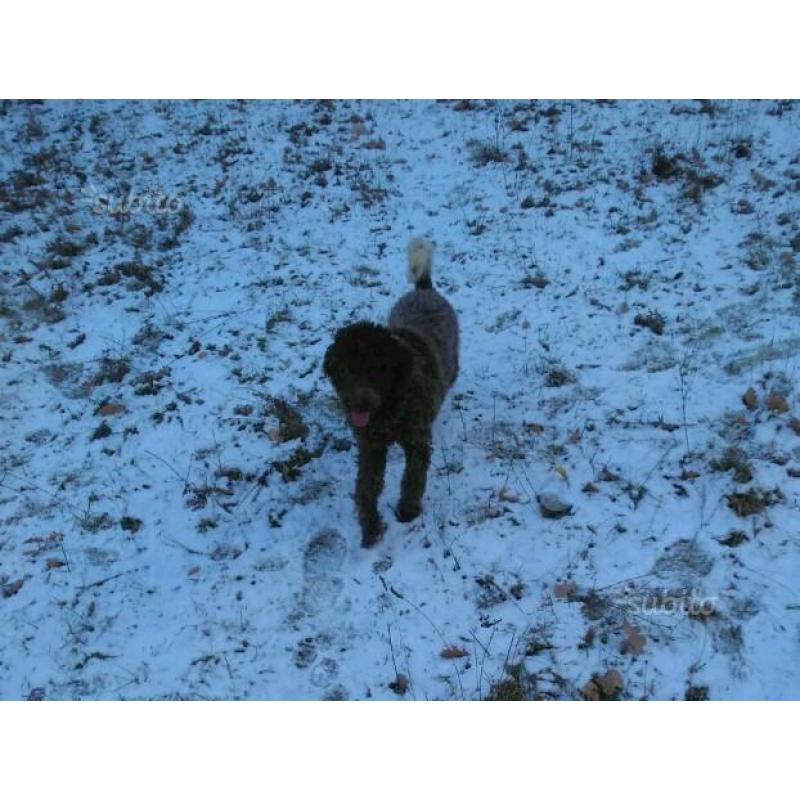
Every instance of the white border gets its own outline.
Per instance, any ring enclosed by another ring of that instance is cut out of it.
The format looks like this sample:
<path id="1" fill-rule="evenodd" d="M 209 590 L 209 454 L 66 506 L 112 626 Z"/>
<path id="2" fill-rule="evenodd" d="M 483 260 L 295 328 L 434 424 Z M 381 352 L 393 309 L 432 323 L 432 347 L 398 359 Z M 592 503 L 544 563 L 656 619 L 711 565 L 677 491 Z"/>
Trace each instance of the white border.
<path id="1" fill-rule="evenodd" d="M 632 0 L 569 0 L 553 3 L 514 0 L 381 3 L 370 0 L 299 0 L 295 3 L 259 3 L 230 0 L 220 4 L 143 1 L 131 3 L 30 1 L 4 7 L 0 62 L 3 97 L 398 97 L 797 97 L 797 10 L 784 0 L 718 3 L 683 0 L 655 4 Z"/>
<path id="2" fill-rule="evenodd" d="M 375 798 L 510 798 L 520 796 L 640 798 L 782 796 L 793 781 L 795 740 L 791 735 L 795 707 L 788 703 L 341 703 L 8 703 L 2 705 L 3 796 L 106 798 L 164 797 Z"/>

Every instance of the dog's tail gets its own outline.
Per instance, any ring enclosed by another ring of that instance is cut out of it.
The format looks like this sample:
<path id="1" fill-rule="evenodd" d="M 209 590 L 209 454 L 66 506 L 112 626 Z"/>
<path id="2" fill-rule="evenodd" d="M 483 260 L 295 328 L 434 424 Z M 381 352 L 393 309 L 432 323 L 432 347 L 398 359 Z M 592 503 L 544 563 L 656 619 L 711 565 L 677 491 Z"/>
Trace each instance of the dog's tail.
<path id="1" fill-rule="evenodd" d="M 425 239 L 417 238 L 412 238 L 408 246 L 408 278 L 414 284 L 416 289 L 433 289 L 431 277 L 433 252 L 433 245 Z"/>

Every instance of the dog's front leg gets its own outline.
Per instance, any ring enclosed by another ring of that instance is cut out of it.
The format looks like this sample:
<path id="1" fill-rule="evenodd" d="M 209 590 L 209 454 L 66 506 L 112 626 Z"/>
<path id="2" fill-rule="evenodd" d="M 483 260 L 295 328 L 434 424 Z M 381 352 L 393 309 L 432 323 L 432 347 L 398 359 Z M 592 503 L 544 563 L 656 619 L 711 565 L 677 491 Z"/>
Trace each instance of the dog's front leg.
<path id="1" fill-rule="evenodd" d="M 402 522 L 408 522 L 420 515 L 422 508 L 422 503 L 432 451 L 430 437 L 425 437 L 401 444 L 405 455 L 405 467 L 401 487 L 401 496 L 396 511 L 397 519 Z"/>
<path id="2" fill-rule="evenodd" d="M 379 497 L 383 488 L 387 449 L 386 445 L 359 443 L 358 462 L 358 471 L 356 489 L 356 502 L 359 520 L 362 531 L 362 546 L 366 548 L 373 546 L 382 536 L 385 526 L 379 515 L 377 505 Z"/>

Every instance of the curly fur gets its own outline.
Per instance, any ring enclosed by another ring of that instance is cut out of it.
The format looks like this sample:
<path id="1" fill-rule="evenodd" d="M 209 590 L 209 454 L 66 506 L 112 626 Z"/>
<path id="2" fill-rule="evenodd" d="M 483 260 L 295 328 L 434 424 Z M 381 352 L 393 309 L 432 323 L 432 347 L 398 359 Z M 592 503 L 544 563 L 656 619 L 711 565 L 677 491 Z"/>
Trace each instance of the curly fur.
<path id="1" fill-rule="evenodd" d="M 406 462 L 396 514 L 399 521 L 409 521 L 420 515 L 432 448 L 432 425 L 447 392 L 457 376 L 459 332 L 456 314 L 447 300 L 434 289 L 431 280 L 431 244 L 415 238 L 409 246 L 409 274 L 416 288 L 399 299 L 390 312 L 388 326 L 359 322 L 340 329 L 325 354 L 324 369 L 339 397 L 358 444 L 358 468 L 355 496 L 364 547 L 371 547 L 381 538 L 385 527 L 378 512 L 377 502 L 383 488 L 387 449 L 394 442 L 403 448 Z"/>

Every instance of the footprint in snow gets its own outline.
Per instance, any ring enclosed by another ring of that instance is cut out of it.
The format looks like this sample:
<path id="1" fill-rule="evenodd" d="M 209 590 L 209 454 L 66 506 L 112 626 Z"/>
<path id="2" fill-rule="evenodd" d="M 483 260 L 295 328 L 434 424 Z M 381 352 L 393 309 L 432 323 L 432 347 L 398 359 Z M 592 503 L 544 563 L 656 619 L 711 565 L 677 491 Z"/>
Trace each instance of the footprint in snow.
<path id="1" fill-rule="evenodd" d="M 303 555 L 303 605 L 308 613 L 315 614 L 330 607 L 342 590 L 344 583 L 341 571 L 347 552 L 347 546 L 344 537 L 333 529 L 324 529 L 315 535 L 307 545 Z"/>

